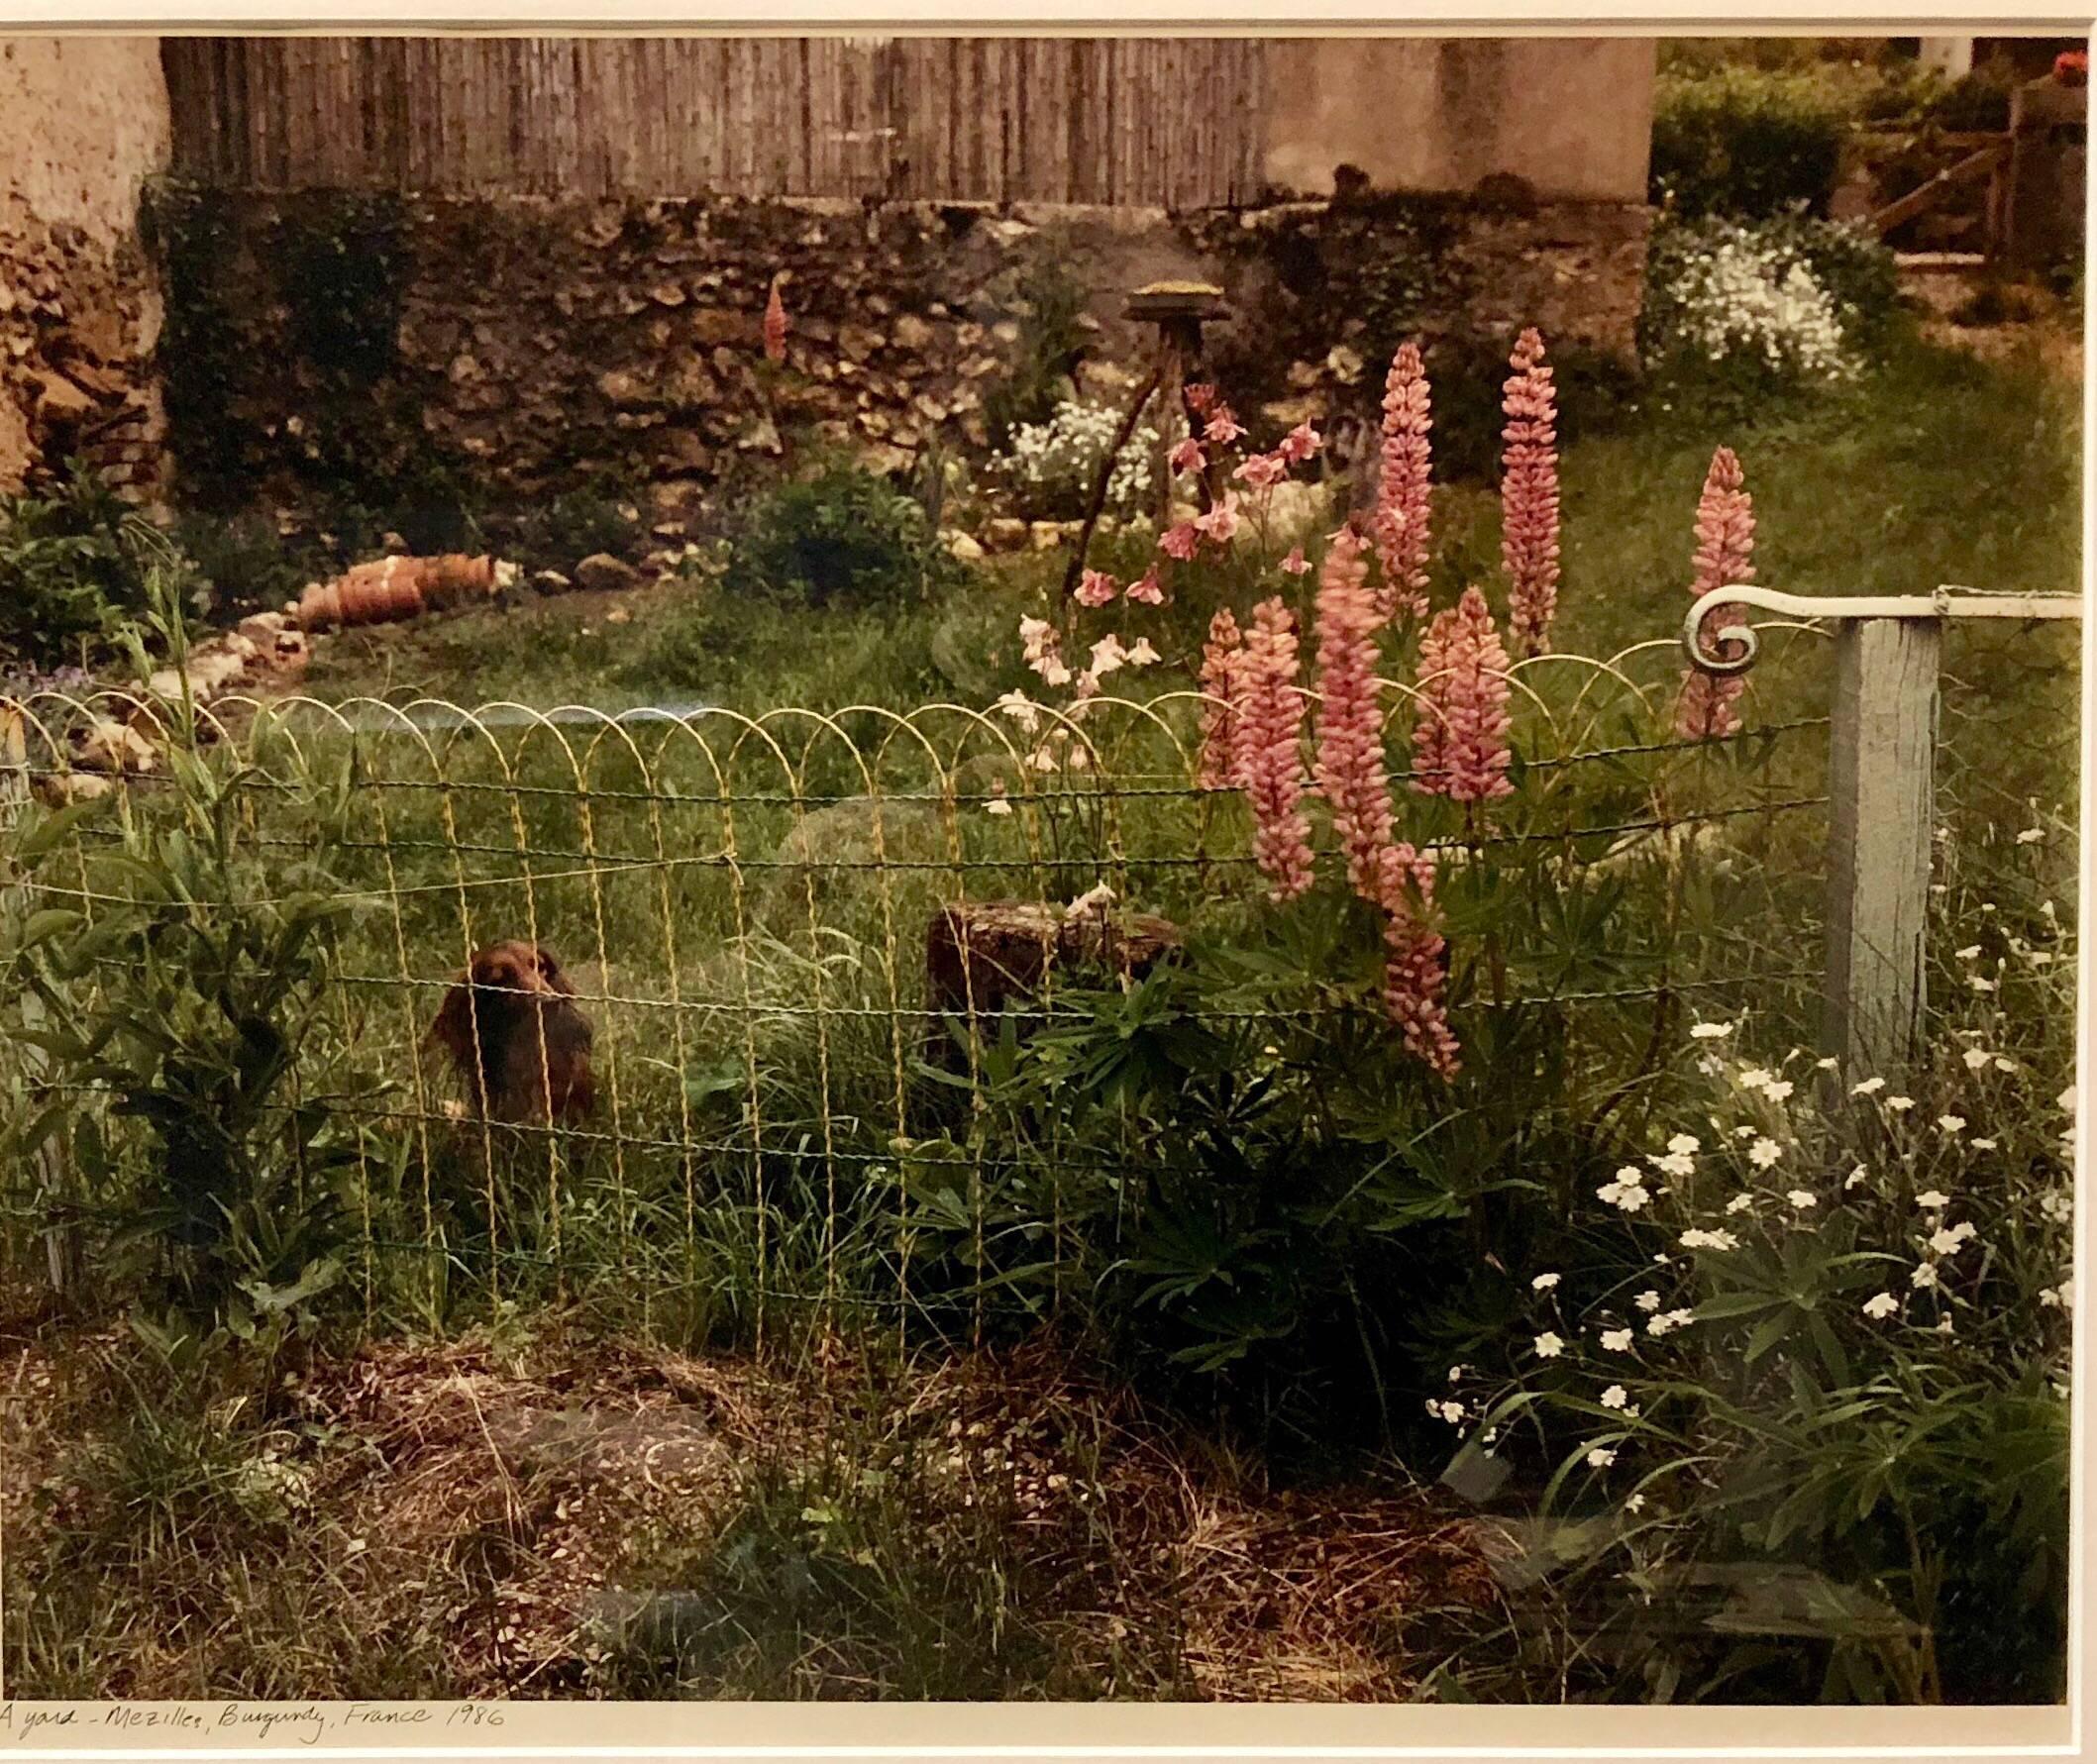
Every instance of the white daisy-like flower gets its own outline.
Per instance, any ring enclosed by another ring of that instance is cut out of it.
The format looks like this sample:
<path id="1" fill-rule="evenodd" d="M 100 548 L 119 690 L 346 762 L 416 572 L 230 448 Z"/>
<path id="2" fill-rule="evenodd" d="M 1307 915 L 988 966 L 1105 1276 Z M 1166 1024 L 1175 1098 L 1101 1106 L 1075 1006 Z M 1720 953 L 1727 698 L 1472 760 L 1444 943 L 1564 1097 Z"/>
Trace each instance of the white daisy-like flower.
<path id="1" fill-rule="evenodd" d="M 1978 976 L 1969 978 L 1969 987 L 1977 993 L 1987 994 L 1997 990 L 1997 982 Z"/>
<path id="2" fill-rule="evenodd" d="M 1940 1191 L 1933 1189 L 1916 1196 L 1916 1206 L 1926 1210 L 1940 1210 L 1948 1205 L 1948 1197 Z"/>
<path id="3" fill-rule="evenodd" d="M 1553 1359 L 1561 1356 L 1564 1348 L 1563 1339 L 1553 1332 L 1544 1332 L 1536 1337 L 1533 1344 L 1533 1350 L 1538 1358 Z"/>
<path id="4" fill-rule="evenodd" d="M 1730 1035 L 1735 1025 L 1729 1022 L 1701 1022 L 1692 1026 L 1689 1033 L 1693 1039 L 1704 1040 L 1719 1039 Z"/>
<path id="5" fill-rule="evenodd" d="M 1012 805 L 1006 797 L 1001 795 L 991 798 L 985 805 L 986 813 L 997 817 L 1008 816 L 1013 812 Z"/>
<path id="6" fill-rule="evenodd" d="M 1835 1056 L 1827 1056 L 1815 1061 L 1816 1069 L 1822 1071 L 1829 1072 L 1835 1071 L 1840 1061 Z"/>
<path id="7" fill-rule="evenodd" d="M 1709 1231 L 1693 1228 L 1683 1232 L 1678 1240 L 1682 1248 L 1731 1250 L 1738 1247 L 1738 1240 L 1730 1232 L 1722 1229 Z"/>
<path id="8" fill-rule="evenodd" d="M 1633 1302 L 1639 1310 L 1646 1312 L 1657 1311 L 1661 1301 L 1657 1291 L 1647 1290 L 1637 1295 Z"/>
<path id="9" fill-rule="evenodd" d="M 1994 1062 L 1996 1071 L 2005 1074 L 2014 1074 L 2020 1069 L 2016 1061 L 2006 1057 L 1998 1056 Z"/>
<path id="10" fill-rule="evenodd" d="M 1670 1154 L 1681 1155 L 1695 1154 L 1701 1148 L 1701 1142 L 1694 1136 L 1686 1134 L 1676 1134 L 1667 1141 L 1667 1149 Z"/>
<path id="11" fill-rule="evenodd" d="M 1606 1350 L 1614 1352 L 1625 1352 L 1630 1349 L 1633 1339 L 1633 1331 L 1625 1327 L 1602 1331 L 1600 1338 L 1601 1344 Z"/>
<path id="12" fill-rule="evenodd" d="M 1976 945 L 1970 945 L 1955 952 L 1956 959 L 1963 961 L 1971 961 L 1979 958 L 1982 953 L 1982 946 Z"/>
<path id="13" fill-rule="evenodd" d="M 1625 1388 L 1620 1384 L 1613 1384 L 1602 1393 L 1599 1400 L 1603 1407 L 1614 1409 L 1622 1409 L 1625 1407 L 1628 1400 Z"/>
<path id="14" fill-rule="evenodd" d="M 2071 1195 L 2058 1192 L 2047 1192 L 2041 1199 L 2042 1210 L 2047 1218 L 2056 1222 L 2065 1222 L 2072 1217 L 2073 1204 Z"/>
<path id="15" fill-rule="evenodd" d="M 1736 1076 L 1735 1082 L 1743 1089 L 1758 1090 L 1771 1081 L 1774 1075 L 1766 1069 L 1755 1067 L 1742 1069 Z"/>
<path id="16" fill-rule="evenodd" d="M 1649 1193 L 1637 1180 L 1625 1181 L 1620 1179 L 1597 1189 L 1598 1197 L 1626 1212 L 1634 1212 L 1642 1208 L 1650 1198 Z"/>
<path id="17" fill-rule="evenodd" d="M 1961 1057 L 1964 1063 L 1970 1071 L 1977 1073 L 1989 1065 L 1992 1057 L 1988 1051 L 1977 1047 L 1965 1050 Z"/>
<path id="18" fill-rule="evenodd" d="M 1845 1191 L 1855 1188 L 1867 1180 L 1868 1174 L 1866 1167 L 1860 1164 L 1854 1168 L 1845 1180 L 1843 1186 Z"/>
<path id="19" fill-rule="evenodd" d="M 1964 1117 L 1948 1114 L 1939 1116 L 1937 1124 L 1947 1135 L 1954 1136 L 1962 1132 L 1967 1123 Z"/>
<path id="20" fill-rule="evenodd" d="M 2023 845 L 2039 843 L 2045 840 L 2045 834 L 2044 829 L 2035 827 L 2020 831 L 2016 839 L 2016 844 Z"/>
<path id="21" fill-rule="evenodd" d="M 1677 1177 L 1688 1177 L 1695 1173 L 1694 1158 L 1690 1153 L 1674 1152 L 1663 1155 L 1653 1155 L 1649 1159 L 1653 1166 L 1664 1174 Z"/>
<path id="22" fill-rule="evenodd" d="M 1904 1094 L 1897 1094 L 1886 1097 L 1884 1106 L 1895 1112 L 1906 1112 L 1914 1107 L 1914 1099 Z"/>
<path id="23" fill-rule="evenodd" d="M 1742 1124 L 1734 1129 L 1734 1137 L 1741 1139 L 1750 1139 L 1759 1135 L 1760 1129 L 1752 1124 Z"/>
<path id="24" fill-rule="evenodd" d="M 1615 1451 L 1597 1446 L 1588 1452 L 1586 1461 L 1592 1468 L 1605 1469 L 1614 1465 L 1617 1455 Z"/>
<path id="25" fill-rule="evenodd" d="M 1881 1292 L 1866 1301 L 1861 1308 L 1865 1315 L 1876 1320 L 1881 1320 L 1899 1310 L 1899 1301 L 1888 1293 Z"/>
<path id="26" fill-rule="evenodd" d="M 1625 1498 L 1624 1505 L 1625 1510 L 1634 1513 L 1640 1511 L 1646 1504 L 1646 1498 L 1641 1494 L 1635 1493 Z"/>
<path id="27" fill-rule="evenodd" d="M 1765 1137 L 1758 1137 L 1748 1151 L 1749 1162 L 1758 1169 L 1768 1169 L 1782 1157 L 1782 1149 L 1775 1141 Z"/>
<path id="28" fill-rule="evenodd" d="M 1998 1148 L 1999 1141 L 1992 1137 L 1975 1137 L 1967 1143 L 1975 1150 L 1992 1151 Z"/>
<path id="29" fill-rule="evenodd" d="M 1863 1080 L 1852 1086 L 1850 1093 L 1855 1096 L 1871 1095 L 1884 1089 L 1886 1081 L 1878 1076 Z"/>
<path id="30" fill-rule="evenodd" d="M 1532 1290 L 1539 1292 L 1549 1291 L 1558 1286 L 1562 1276 L 1555 1272 L 1537 1274 L 1531 1282 Z"/>
<path id="31" fill-rule="evenodd" d="M 1953 1228 L 1940 1228 L 1929 1238 L 1929 1246 L 1933 1252 L 1940 1256 L 1955 1255 L 1963 1243 L 1965 1235 Z"/>
<path id="32" fill-rule="evenodd" d="M 1938 1287 L 1938 1274 L 1933 1264 L 1918 1264 L 1911 1274 L 1911 1286 L 1918 1290 L 1929 1290 Z"/>
<path id="33" fill-rule="evenodd" d="M 1818 1206 L 1817 1197 L 1809 1192 L 1803 1190 L 1795 1189 L 1788 1193 L 1787 1199 L 1795 1209 L 1805 1210 Z"/>
<path id="34" fill-rule="evenodd" d="M 1780 1102 L 1787 1100 L 1794 1092 L 1795 1087 L 1791 1081 L 1778 1079 L 1771 1082 L 1763 1087 L 1763 1093 L 1769 1100 Z"/>
<path id="35" fill-rule="evenodd" d="M 1744 1193 L 1734 1196 L 1729 1201 L 1725 1210 L 1730 1215 L 1736 1214 L 1750 1209 L 1754 1203 L 1752 1194 Z"/>
<path id="36" fill-rule="evenodd" d="M 1954 1333 L 1953 1318 L 1947 1314 L 1940 1318 L 1936 1326 L 1936 1331 L 1940 1334 L 1948 1336 Z"/>

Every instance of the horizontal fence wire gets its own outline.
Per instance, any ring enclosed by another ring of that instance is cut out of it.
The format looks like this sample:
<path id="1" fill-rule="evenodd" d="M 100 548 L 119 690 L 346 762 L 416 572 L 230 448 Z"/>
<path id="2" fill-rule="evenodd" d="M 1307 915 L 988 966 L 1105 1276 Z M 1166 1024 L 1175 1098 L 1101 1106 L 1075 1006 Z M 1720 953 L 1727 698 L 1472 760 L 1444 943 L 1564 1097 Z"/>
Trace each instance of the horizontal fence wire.
<path id="1" fill-rule="evenodd" d="M 1269 937 L 1292 909 L 1270 899 L 1242 792 L 1201 779 L 1202 700 L 1185 693 L 1088 703 L 1082 731 L 1048 711 L 1030 724 L 953 705 L 904 713 L 795 712 L 593 731 L 586 741 L 446 705 L 457 730 L 352 727 L 345 709 L 297 699 L 207 716 L 192 751 L 225 798 L 241 884 L 214 890 L 150 881 L 197 827 L 196 780 L 156 758 L 128 772 L 106 757 L 119 723 L 175 746 L 179 715 L 124 698 L 0 700 L 0 820 L 23 820 L 37 801 L 101 800 L 17 886 L 97 926 L 139 915 L 203 923 L 323 900 L 355 909 L 330 938 L 287 1111 L 321 1107 L 351 1142 L 367 1303 L 385 1258 L 425 1258 L 499 1293 L 506 1270 L 543 1269 L 560 1288 L 625 1278 L 667 1303 L 739 1243 L 758 1273 L 750 1304 L 803 1299 L 899 1311 L 956 1303 L 925 1277 L 972 1219 L 978 1267 L 1012 1172 L 1043 1174 L 1054 1196 L 1126 1184 L 1158 1155 L 1132 1120 L 1078 1143 L 1029 1140 L 984 1067 L 1000 1032 L 1075 1034 L 1095 1017 L 1085 988 L 1125 984 L 1101 957 L 1144 915 L 1170 928 L 1166 949 Z M 1579 1044 L 1603 1087 L 1634 1069 L 1658 1009 L 1806 1006 L 1821 976 L 1792 957 L 1817 940 L 1827 719 L 1791 718 L 1705 743 L 1649 734 L 1653 706 L 1618 673 L 1570 714 L 1517 704 L 1518 788 L 1501 802 L 1464 806 L 1421 792 L 1411 770 L 1392 769 L 1393 801 L 1405 835 L 1439 862 L 1457 1035 L 1542 1010 L 1583 1012 Z M 530 1118 L 490 1119 L 466 1054 L 438 1031 L 457 1000 L 478 1037 L 483 1013 L 546 1008 L 542 983 L 498 974 L 462 988 L 476 954 L 508 942 L 550 951 L 567 1006 L 587 1018 L 594 1104 L 585 1118 L 550 1120 L 551 1059 L 542 1051 Z M 1293 1058 L 1394 1032 L 1375 1006 L 1307 975 L 1295 995 L 1194 992 L 1183 1019 Z M 1499 949 L 1489 965 L 1469 925 L 1586 890 L 1616 902 L 1599 945 Z M 169 982 L 151 936 L 96 952 L 74 983 L 94 998 L 151 998 Z M 14 1093 L 106 1113 L 107 1087 L 71 1085 L 17 1049 Z M 48 1217 L 65 1179 L 15 1172 L 9 1217 Z M 1081 903 L 1102 882 L 1112 895 L 1094 944 Z M 1061 1210 L 1039 1222 L 1052 1258 L 1068 1227 Z M 960 1308 L 981 1322 L 982 1287 Z"/>

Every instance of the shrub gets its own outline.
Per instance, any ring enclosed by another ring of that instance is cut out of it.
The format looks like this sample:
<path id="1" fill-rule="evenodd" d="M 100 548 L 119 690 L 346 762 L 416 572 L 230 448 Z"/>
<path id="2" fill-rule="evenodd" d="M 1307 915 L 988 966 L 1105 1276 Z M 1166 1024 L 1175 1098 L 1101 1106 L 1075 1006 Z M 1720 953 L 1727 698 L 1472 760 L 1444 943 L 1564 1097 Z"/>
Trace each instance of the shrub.
<path id="1" fill-rule="evenodd" d="M 1012 487 L 1022 513 L 1035 518 L 1078 518 L 1086 512 L 1097 474 L 1126 416 L 1124 407 L 1067 399 L 1057 404 L 1045 422 L 1018 425 L 1012 432 L 1009 451 L 996 463 L 999 475 Z M 1106 510 L 1125 515 L 1151 510 L 1159 437 L 1154 418 L 1141 420 L 1115 458 L 1107 483 Z"/>
<path id="2" fill-rule="evenodd" d="M 182 550 L 194 563 L 217 613 L 276 607 L 298 594 L 304 583 L 320 572 L 306 548 L 292 548 L 265 516 L 252 513 L 224 517 L 186 514 L 175 527 Z"/>
<path id="3" fill-rule="evenodd" d="M 797 597 L 819 606 L 833 601 L 876 603 L 917 598 L 958 568 L 937 542 L 922 505 L 882 478 L 856 467 L 831 466 L 812 478 L 780 485 L 751 506 L 733 554 L 728 581 Z"/>
<path id="4" fill-rule="evenodd" d="M 178 550 L 144 517 L 76 463 L 49 494 L 0 498 L 0 653 L 37 664 L 78 659 L 81 651 L 103 650 L 126 620 L 137 617 L 148 605 L 150 576 L 156 569 L 174 571 L 181 563 Z"/>
<path id="5" fill-rule="evenodd" d="M 529 569 L 570 570 L 583 558 L 605 553 L 630 559 L 646 534 L 635 499 L 617 484 L 599 483 L 561 493 L 524 513 L 515 523 L 514 542 L 519 562 Z"/>
<path id="6" fill-rule="evenodd" d="M 1729 66 L 1693 77 L 1663 76 L 1656 89 L 1649 177 L 1652 200 L 1683 216 L 1723 215 L 1743 219 L 1762 219 L 1798 205 L 1823 215 L 1837 178 L 1844 118 L 1818 82 L 1797 74 Z"/>
<path id="7" fill-rule="evenodd" d="M 1853 228 L 1793 213 L 1749 226 L 1718 218 L 1656 227 L 1649 249 L 1646 295 L 1640 321 L 1641 350 L 1648 366 L 1706 379 L 1732 377 L 1748 390 L 1788 389 L 1848 379 L 1860 368 L 1862 349 L 1885 333 L 1897 308 L 1897 286 L 1889 253 Z"/>

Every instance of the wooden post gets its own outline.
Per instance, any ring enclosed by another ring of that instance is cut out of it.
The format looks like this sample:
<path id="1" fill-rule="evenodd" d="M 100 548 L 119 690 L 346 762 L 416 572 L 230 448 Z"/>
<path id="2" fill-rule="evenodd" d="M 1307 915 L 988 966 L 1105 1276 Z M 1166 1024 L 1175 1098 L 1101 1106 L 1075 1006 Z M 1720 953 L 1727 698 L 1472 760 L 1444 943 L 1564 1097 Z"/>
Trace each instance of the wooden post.
<path id="1" fill-rule="evenodd" d="M 1915 1053 L 1925 1007 L 1924 954 L 1931 859 L 1940 624 L 1935 618 L 1862 618 L 1843 621 L 1837 637 L 1837 675 L 1832 732 L 1827 986 L 1827 1048 L 1842 1060 L 1849 1081 L 1877 1075 L 1893 1082 Z"/>

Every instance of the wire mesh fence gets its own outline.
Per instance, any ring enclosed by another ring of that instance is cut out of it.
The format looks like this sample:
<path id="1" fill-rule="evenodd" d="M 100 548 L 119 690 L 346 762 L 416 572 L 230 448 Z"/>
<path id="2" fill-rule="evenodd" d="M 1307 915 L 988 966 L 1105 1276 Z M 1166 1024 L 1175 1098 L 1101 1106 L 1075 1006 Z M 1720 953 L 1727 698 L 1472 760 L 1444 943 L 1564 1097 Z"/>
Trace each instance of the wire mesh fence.
<path id="1" fill-rule="evenodd" d="M 1172 692 L 1055 710 L 1010 698 L 992 708 L 698 710 L 653 719 L 532 707 L 227 700 L 183 718 L 119 694 L 0 702 L 11 819 L 35 818 L 34 804 L 106 797 L 18 887 L 87 926 L 141 907 L 202 925 L 318 898 L 348 909 L 325 937 L 312 1026 L 285 1106 L 323 1111 L 345 1140 L 365 1293 L 617 1295 L 648 1307 L 729 1306 L 757 1319 L 803 1306 L 982 1323 L 992 1235 L 1026 1241 L 1030 1267 L 1057 1265 L 1066 1194 L 1087 1184 L 1114 1191 L 1154 1127 L 1123 1118 L 1078 1144 L 1034 1138 L 998 1099 L 1014 1048 L 1045 1029 L 1092 1020 L 1099 986 L 1125 986 L 1151 956 L 1244 939 L 1277 915 L 1331 906 L 1269 900 L 1240 792 L 1198 782 L 1202 697 Z M 1467 809 L 1394 785 L 1404 821 L 1443 867 L 1452 1024 L 1492 1062 L 1497 1022 L 1537 1014 L 1604 1079 L 1635 1069 L 1658 1007 L 1808 1013 L 1818 985 L 1825 718 L 1773 720 L 1722 742 L 1681 743 L 1620 669 L 1559 657 L 1587 674 L 1570 705 L 1521 704 L 1511 796 Z M 1336 1049 L 1379 1029 L 1345 988 L 1311 985 L 1291 998 L 1202 990 L 1189 1010 L 1216 1031 L 1265 1047 L 1282 1027 Z M 181 811 L 200 778 L 225 793 L 255 887 L 218 900 L 151 882 L 139 856 L 198 835 Z M 512 1004 L 531 1012 L 525 1107 L 495 1107 L 488 1063 Z M 587 1023 L 590 1107 L 572 1106 L 553 1070 L 570 1052 L 548 986 Z M 46 1224 L 66 1175 L 46 1166 L 11 1173 L 13 1221 Z M 31 1049 L 11 1055 L 10 1107 L 33 1111 L 58 1082 Z M 553 968 L 487 969 L 484 953 L 508 944 L 551 953 Z M 978 1279 L 938 1287 L 920 1276 L 959 1244 Z M 106 956 L 84 984 L 123 997 L 125 956 Z M 1034 1175 L 1023 1206 L 998 1179 L 1022 1164 Z M 154 732 L 135 752 L 108 733 L 119 725 Z"/>

